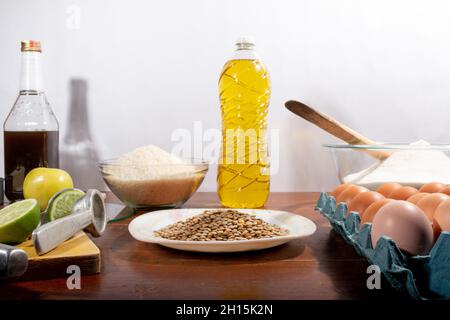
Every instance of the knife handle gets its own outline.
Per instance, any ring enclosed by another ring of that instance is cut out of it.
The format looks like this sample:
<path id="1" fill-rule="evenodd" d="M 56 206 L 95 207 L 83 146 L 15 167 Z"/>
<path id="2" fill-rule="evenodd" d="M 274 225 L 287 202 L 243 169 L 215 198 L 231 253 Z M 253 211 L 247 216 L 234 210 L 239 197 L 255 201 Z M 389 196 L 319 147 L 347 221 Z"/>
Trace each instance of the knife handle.
<path id="1" fill-rule="evenodd" d="M 0 279 L 5 279 L 9 278 L 18 277 L 24 274 L 28 267 L 28 257 L 25 251 L 16 247 L 11 246 L 3 244 L 0 244 Z"/>
<path id="2" fill-rule="evenodd" d="M 84 229 L 92 223 L 92 215 L 91 211 L 87 210 L 82 212 L 81 212 L 64 217 L 42 225 L 33 231 L 32 238 L 37 255 L 42 255 L 52 250 L 62 243 L 70 238 L 80 231 Z"/>

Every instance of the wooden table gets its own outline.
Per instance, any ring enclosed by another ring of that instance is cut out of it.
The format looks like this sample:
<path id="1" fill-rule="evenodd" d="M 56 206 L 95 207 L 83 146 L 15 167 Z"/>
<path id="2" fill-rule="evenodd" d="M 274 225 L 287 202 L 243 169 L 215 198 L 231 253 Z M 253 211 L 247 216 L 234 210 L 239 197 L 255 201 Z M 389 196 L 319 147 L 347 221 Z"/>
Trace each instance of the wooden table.
<path id="1" fill-rule="evenodd" d="M 331 230 L 328 222 L 313 209 L 318 193 L 272 193 L 266 207 L 298 213 L 314 221 L 318 228 L 315 234 L 307 239 L 294 241 L 282 246 L 261 251 L 233 254 L 214 254 L 192 253 L 173 250 L 156 245 L 138 242 L 131 237 L 127 229 L 130 219 L 109 224 L 106 234 L 102 237 L 94 240 L 102 252 L 102 270 L 100 274 L 91 276 L 83 276 L 81 282 L 81 290 L 67 290 L 66 279 L 59 279 L 0 284 L 0 299 L 365 299 L 372 298 L 391 299 L 400 297 L 383 281 L 382 290 L 368 290 L 366 286 L 368 263 L 356 254 L 353 249 Z M 184 206 L 189 207 L 219 207 L 219 202 L 215 193 L 198 193 Z"/>

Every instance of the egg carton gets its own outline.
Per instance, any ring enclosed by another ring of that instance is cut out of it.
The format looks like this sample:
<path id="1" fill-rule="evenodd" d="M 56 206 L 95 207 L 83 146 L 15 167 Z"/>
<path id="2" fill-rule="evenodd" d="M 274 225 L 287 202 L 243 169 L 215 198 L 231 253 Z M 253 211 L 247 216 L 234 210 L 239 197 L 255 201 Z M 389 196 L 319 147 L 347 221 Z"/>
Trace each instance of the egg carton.
<path id="1" fill-rule="evenodd" d="M 321 214 L 329 220 L 334 230 L 342 236 L 344 240 L 354 248 L 359 255 L 365 257 L 371 265 L 377 265 L 384 276 L 392 287 L 407 294 L 410 298 L 419 300 L 438 299 L 450 299 L 450 232 L 442 232 L 428 255 L 424 256 L 407 256 L 399 249 L 393 239 L 385 236 L 381 237 L 373 249 L 371 238 L 371 232 L 372 224 L 366 222 L 360 229 L 360 215 L 356 212 L 351 212 L 346 218 L 347 208 L 346 202 L 337 204 L 334 197 L 323 192 L 317 201 L 316 208 Z"/>

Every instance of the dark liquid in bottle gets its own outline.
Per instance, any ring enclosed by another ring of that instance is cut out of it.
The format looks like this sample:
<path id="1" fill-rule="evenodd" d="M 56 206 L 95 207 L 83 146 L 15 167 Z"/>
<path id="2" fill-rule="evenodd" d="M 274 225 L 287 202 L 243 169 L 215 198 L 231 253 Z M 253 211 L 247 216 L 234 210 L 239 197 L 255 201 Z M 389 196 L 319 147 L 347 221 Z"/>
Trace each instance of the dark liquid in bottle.
<path id="1" fill-rule="evenodd" d="M 24 179 L 28 172 L 37 167 L 46 167 L 59 168 L 59 131 L 4 131 L 4 153 L 5 175 L 5 194 L 10 201 L 14 201 L 23 199 L 23 190 L 22 188 Z"/>

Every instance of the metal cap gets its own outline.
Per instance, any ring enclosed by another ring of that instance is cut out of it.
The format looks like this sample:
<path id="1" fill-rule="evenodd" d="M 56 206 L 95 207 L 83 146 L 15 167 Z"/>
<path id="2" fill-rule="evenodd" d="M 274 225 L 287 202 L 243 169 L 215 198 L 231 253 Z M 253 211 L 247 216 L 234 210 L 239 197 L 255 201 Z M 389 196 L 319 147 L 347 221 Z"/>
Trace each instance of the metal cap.
<path id="1" fill-rule="evenodd" d="M 31 40 L 27 40 L 25 41 L 21 41 L 21 52 L 42 52 L 41 49 L 41 43 L 38 41 Z"/>

